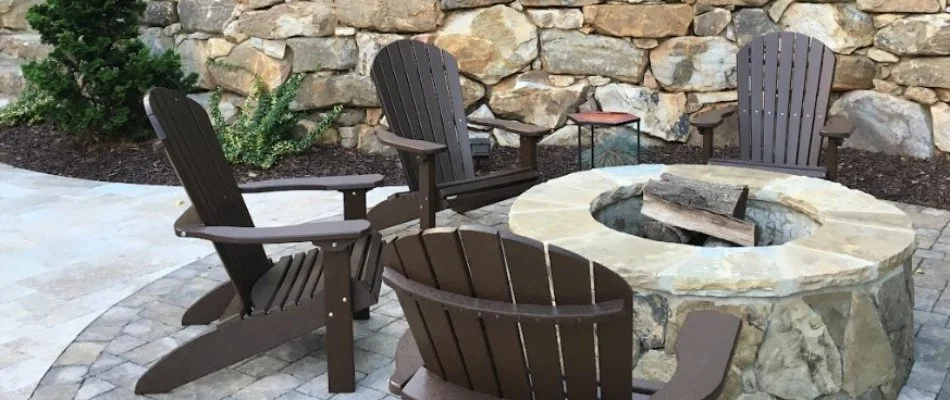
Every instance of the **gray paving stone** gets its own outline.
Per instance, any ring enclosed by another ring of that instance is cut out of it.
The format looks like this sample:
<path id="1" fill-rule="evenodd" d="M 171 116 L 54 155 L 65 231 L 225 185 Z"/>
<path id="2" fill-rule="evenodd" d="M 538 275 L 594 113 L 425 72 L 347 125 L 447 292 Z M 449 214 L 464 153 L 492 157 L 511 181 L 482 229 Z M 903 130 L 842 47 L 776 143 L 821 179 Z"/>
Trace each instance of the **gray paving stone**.
<path id="1" fill-rule="evenodd" d="M 305 395 L 295 390 L 283 394 L 276 400 L 319 400 L 318 398 Z"/>
<path id="2" fill-rule="evenodd" d="M 283 374 L 278 374 L 266 377 L 242 389 L 233 395 L 234 399 L 243 400 L 272 399 L 290 391 L 306 382 L 291 375 Z"/>
<path id="3" fill-rule="evenodd" d="M 126 362 L 126 360 L 111 354 L 103 353 L 97 361 L 91 365 L 88 372 L 90 376 L 95 376 L 112 368 L 118 365 L 122 364 Z"/>
<path id="4" fill-rule="evenodd" d="M 260 378 L 271 375 L 288 366 L 288 362 L 265 355 L 254 357 L 246 362 L 243 363 L 235 368 L 237 371 Z"/>
<path id="5" fill-rule="evenodd" d="M 947 325 L 948 321 L 950 321 L 950 317 L 946 315 L 917 310 L 914 310 L 914 321 L 923 325 L 940 326 L 942 327 Z"/>
<path id="6" fill-rule="evenodd" d="M 198 399 L 204 399 L 215 400 L 224 398 L 234 394 L 257 381 L 256 378 L 238 372 L 231 369 L 224 369 L 184 385 L 168 393 L 151 395 L 151 397 L 161 400 Z"/>
<path id="7" fill-rule="evenodd" d="M 300 360 L 313 350 L 323 347 L 323 343 L 298 339 L 279 346 L 267 352 L 266 354 L 277 359 L 290 363 Z"/>
<path id="8" fill-rule="evenodd" d="M 115 388 L 115 386 L 102 380 L 94 378 L 90 378 L 85 380 L 76 394 L 75 400 L 88 400 L 105 393 Z"/>
<path id="9" fill-rule="evenodd" d="M 147 365 L 159 359 L 180 345 L 175 339 L 169 337 L 162 338 L 141 346 L 118 356 L 127 359 L 140 365 Z"/>
<path id="10" fill-rule="evenodd" d="M 147 341 L 130 335 L 122 335 L 117 337 L 108 343 L 105 348 L 105 351 L 112 354 L 122 354 L 148 343 Z"/>
<path id="11" fill-rule="evenodd" d="M 138 314 L 142 317 L 153 321 L 157 321 L 169 326 L 176 326 L 180 325 L 182 316 L 184 314 L 185 308 L 159 301 L 153 303 L 141 312 Z"/>
<path id="12" fill-rule="evenodd" d="M 335 395 L 330 398 L 332 400 L 380 400 L 386 397 L 388 393 L 379 391 L 374 389 L 358 386 L 355 392 L 349 393 L 340 393 Z"/>
<path id="13" fill-rule="evenodd" d="M 320 399 L 328 399 L 333 396 L 328 390 L 328 375 L 324 373 L 312 379 L 296 389 L 298 391 L 306 395 Z M 363 379 L 366 375 L 358 371 L 355 376 L 357 381 Z"/>
<path id="14" fill-rule="evenodd" d="M 108 342 L 117 337 L 120 333 L 124 324 L 120 325 L 108 326 L 91 326 L 86 329 L 76 338 L 79 341 Z"/>
<path id="15" fill-rule="evenodd" d="M 52 367 L 39 383 L 43 385 L 54 385 L 77 384 L 82 383 L 90 367 L 81 365 L 76 365 L 72 366 Z"/>
<path id="16" fill-rule="evenodd" d="M 388 393 L 389 387 L 389 380 L 395 368 L 395 363 L 391 362 L 383 367 L 376 370 L 358 382 L 359 385 L 371 388 L 379 391 Z"/>
<path id="17" fill-rule="evenodd" d="M 938 260 L 942 261 L 947 255 L 943 252 L 926 249 L 919 249 L 915 251 L 915 255 L 921 258 L 926 259 Z"/>
<path id="18" fill-rule="evenodd" d="M 398 302 L 388 302 L 371 311 L 389 316 L 395 318 L 404 318 L 403 310 Z"/>
<path id="19" fill-rule="evenodd" d="M 909 386 L 905 386 L 901 391 L 898 396 L 898 400 L 933 400 L 937 397 L 935 393 L 931 393 L 915 388 Z"/>
<path id="20" fill-rule="evenodd" d="M 354 325 L 363 329 L 372 331 L 376 331 L 385 326 L 391 323 L 397 319 L 384 314 L 371 314 L 370 319 L 366 320 L 362 320 L 354 321 Z"/>
<path id="21" fill-rule="evenodd" d="M 289 365 L 280 371 L 283 373 L 289 374 L 302 379 L 309 380 L 314 378 L 326 372 L 327 370 L 327 366 L 326 353 L 323 351 L 318 351 L 312 354 L 314 355 L 307 356 Z"/>
<path id="22" fill-rule="evenodd" d="M 945 342 L 950 346 L 950 329 L 944 327 L 940 327 L 929 325 L 923 325 L 919 334 L 919 337 L 924 338 L 928 338 L 940 341 Z"/>
<path id="23" fill-rule="evenodd" d="M 401 337 L 406 331 L 409 327 L 407 322 L 404 320 L 397 320 L 391 324 L 379 330 L 379 334 L 380 333 L 392 336 Z"/>
<path id="24" fill-rule="evenodd" d="M 938 314 L 950 315 L 950 302 L 946 301 L 937 301 L 933 307 L 932 312 Z"/>
<path id="25" fill-rule="evenodd" d="M 934 364 L 921 362 L 917 362 L 913 366 L 907 385 L 930 393 L 938 393 L 940 390 L 947 376 L 949 366 L 941 364 Z"/>
<path id="26" fill-rule="evenodd" d="M 388 357 L 372 352 L 356 348 L 354 350 L 356 370 L 365 374 L 372 373 L 377 370 L 392 362 L 392 358 Z"/>
<path id="27" fill-rule="evenodd" d="M 927 338 L 917 337 L 914 342 L 914 358 L 916 362 L 920 362 L 931 363 L 939 365 L 950 365 L 950 346 L 944 341 Z"/>
<path id="28" fill-rule="evenodd" d="M 100 374 L 98 378 L 119 387 L 130 388 L 134 388 L 135 383 L 138 379 L 146 370 L 146 368 L 131 362 L 125 362 L 106 371 Z"/>
<path id="29" fill-rule="evenodd" d="M 93 400 L 138 400 L 142 398 L 134 394 L 134 393 L 131 389 L 123 388 L 116 388 L 93 398 Z"/>
<path id="30" fill-rule="evenodd" d="M 914 308 L 918 310 L 929 311 L 933 308 L 934 303 L 939 299 L 941 292 L 935 289 L 917 288 L 914 294 Z"/>
<path id="31" fill-rule="evenodd" d="M 195 325 L 186 327 L 173 334 L 171 337 L 182 343 L 189 341 L 201 335 L 214 329 L 210 326 L 202 325 Z"/>
<path id="32" fill-rule="evenodd" d="M 123 325 L 128 322 L 138 318 L 139 309 L 121 305 L 113 307 L 101 315 L 93 325 L 97 323 L 120 323 Z"/>
<path id="33" fill-rule="evenodd" d="M 181 328 L 166 325 L 159 322 L 146 319 L 140 319 L 129 323 L 129 324 L 124 327 L 122 333 L 134 336 L 147 341 L 151 341 L 170 336 Z"/>
<path id="34" fill-rule="evenodd" d="M 356 347 L 382 355 L 391 358 L 395 356 L 396 349 L 399 337 L 378 333 L 361 339 L 356 342 Z"/>
<path id="35" fill-rule="evenodd" d="M 65 351 L 59 357 L 54 365 L 88 365 L 93 363 L 98 359 L 100 354 L 105 347 L 105 343 L 99 342 L 75 342 L 67 347 Z"/>
<path id="36" fill-rule="evenodd" d="M 80 386 L 79 384 L 58 384 L 52 385 L 38 387 L 31 397 L 32 400 L 56 400 L 69 399 L 74 397 Z"/>

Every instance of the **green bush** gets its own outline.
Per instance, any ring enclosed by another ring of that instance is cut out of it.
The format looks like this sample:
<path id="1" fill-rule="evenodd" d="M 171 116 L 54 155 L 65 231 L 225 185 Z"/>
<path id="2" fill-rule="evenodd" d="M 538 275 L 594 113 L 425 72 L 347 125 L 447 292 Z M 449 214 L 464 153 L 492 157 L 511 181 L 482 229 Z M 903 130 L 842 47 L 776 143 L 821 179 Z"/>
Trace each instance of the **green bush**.
<path id="1" fill-rule="evenodd" d="M 291 111 L 290 106 L 304 77 L 301 73 L 293 76 L 271 92 L 261 80 L 257 79 L 236 120 L 230 125 L 224 120 L 220 108 L 222 90 L 218 87 L 214 92 L 210 101 L 211 115 L 226 157 L 231 164 L 244 164 L 267 170 L 284 156 L 301 153 L 305 151 L 327 130 L 342 111 L 342 106 L 337 106 L 323 117 L 316 127 L 302 137 L 294 137 L 293 128 L 300 117 L 300 113 Z"/>
<path id="2" fill-rule="evenodd" d="M 141 97 L 150 87 L 161 86 L 188 92 L 193 90 L 197 77 L 193 74 L 183 77 L 179 56 L 171 51 L 155 57 L 138 38 L 138 26 L 146 4 L 141 0 L 47 0 L 28 11 L 27 19 L 31 26 L 41 34 L 42 42 L 55 48 L 45 60 L 28 63 L 23 68 L 25 79 L 36 88 L 38 96 L 24 101 L 38 101 L 35 112 L 45 120 L 54 123 L 62 130 L 88 138 L 143 138 L 149 131 Z"/>
<path id="3" fill-rule="evenodd" d="M 41 93 L 33 85 L 28 84 L 15 102 L 0 109 L 0 127 L 11 127 L 25 124 L 34 125 L 42 122 L 40 110 L 43 107 L 50 101 L 48 97 Z"/>
<path id="4" fill-rule="evenodd" d="M 594 153 L 594 159 L 598 168 L 605 167 L 629 165 L 633 165 L 638 163 L 637 154 L 638 143 L 636 137 L 626 134 L 613 134 L 605 139 L 603 142 L 596 145 Z M 591 157 L 589 151 L 583 151 L 582 165 L 589 168 Z"/>

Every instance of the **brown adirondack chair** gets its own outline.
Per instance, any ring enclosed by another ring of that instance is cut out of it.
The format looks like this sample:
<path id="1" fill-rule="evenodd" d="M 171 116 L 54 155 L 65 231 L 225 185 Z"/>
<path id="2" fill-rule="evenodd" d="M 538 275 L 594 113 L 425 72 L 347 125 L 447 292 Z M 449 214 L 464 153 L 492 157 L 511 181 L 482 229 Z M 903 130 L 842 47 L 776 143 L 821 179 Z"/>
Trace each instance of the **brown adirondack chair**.
<path id="1" fill-rule="evenodd" d="M 239 186 L 234 179 L 209 119 L 202 107 L 179 92 L 156 87 L 145 96 L 145 105 L 148 116 L 193 204 L 175 223 L 175 231 L 179 236 L 206 239 L 213 242 L 230 280 L 193 306 L 193 314 L 213 320 L 224 315 L 223 321 L 214 329 L 178 347 L 151 366 L 137 382 L 135 393 L 164 392 L 325 326 L 327 330 L 329 387 L 331 392 L 346 392 L 355 390 L 352 313 L 366 309 L 378 300 L 382 276 L 380 264 L 381 237 L 365 219 L 365 194 L 384 180 L 380 175 L 285 179 Z M 283 190 L 343 190 L 347 221 L 302 224 L 280 227 L 255 227 L 241 193 Z M 274 261 L 266 256 L 263 244 L 313 242 L 318 248 Z M 234 314 L 224 312 L 236 292 L 237 298 Z"/>
<path id="2" fill-rule="evenodd" d="M 676 345 L 678 366 L 670 383 L 632 380 L 633 354 L 632 290 L 620 275 L 582 257 L 552 245 L 544 249 L 543 243 L 486 227 L 468 226 L 456 229 L 436 228 L 392 241 L 384 247 L 385 281 L 395 290 L 410 328 L 397 345 L 395 372 L 390 381 L 390 390 L 406 399 L 562 399 L 650 399 L 693 400 L 717 398 L 726 375 L 740 327 L 738 317 L 707 310 L 691 313 L 680 330 Z"/>
<path id="3" fill-rule="evenodd" d="M 832 180 L 837 180 L 837 149 L 854 129 L 853 123 L 841 117 L 827 117 L 828 105 L 836 61 L 834 53 L 818 40 L 802 34 L 787 32 L 781 32 L 758 37 L 741 49 L 737 55 L 739 108 L 729 107 L 702 113 L 694 118 L 692 122 L 703 136 L 704 161 L 712 164 L 759 168 Z M 712 159 L 714 129 L 721 124 L 723 119 L 738 111 L 740 154 L 739 160 Z M 824 139 L 829 139 L 822 166 L 820 160 L 820 153 Z"/>
<path id="4" fill-rule="evenodd" d="M 521 168 L 508 172 L 475 177 L 467 124 L 468 120 L 463 107 L 457 61 L 451 54 L 432 45 L 414 40 L 398 40 L 384 47 L 375 58 L 371 73 L 392 131 L 378 128 L 376 136 L 380 142 L 398 150 L 410 188 L 410 192 L 397 194 L 370 210 L 372 219 L 388 226 L 420 218 L 421 228 L 435 227 L 435 212 L 449 207 L 458 212 L 465 212 L 516 196 L 542 180 L 538 167 L 537 144 L 551 129 L 517 122 L 492 119 L 470 119 L 475 124 L 504 129 L 520 135 Z"/>

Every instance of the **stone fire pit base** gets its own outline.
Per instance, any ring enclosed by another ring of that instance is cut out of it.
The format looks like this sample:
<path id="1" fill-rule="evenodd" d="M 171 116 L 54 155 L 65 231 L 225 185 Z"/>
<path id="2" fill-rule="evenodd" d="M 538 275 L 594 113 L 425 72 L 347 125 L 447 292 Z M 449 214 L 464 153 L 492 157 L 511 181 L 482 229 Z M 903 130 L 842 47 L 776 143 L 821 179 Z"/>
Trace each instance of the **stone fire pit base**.
<path id="1" fill-rule="evenodd" d="M 713 308 L 742 318 L 743 324 L 721 399 L 896 399 L 913 365 L 913 289 L 911 256 L 916 246 L 911 221 L 902 211 L 869 195 L 832 182 L 747 169 L 705 166 L 668 166 L 646 165 L 579 172 L 538 185 L 520 196 L 512 206 L 508 224 L 514 232 L 571 250 L 621 274 L 634 289 L 635 336 L 640 345 L 634 357 L 638 360 L 635 377 L 667 381 L 675 367 L 674 351 L 679 328 L 689 312 Z M 707 248 L 651 241 L 634 235 L 642 184 L 666 172 L 710 182 L 749 185 L 750 199 L 764 212 L 750 216 L 777 245 L 745 248 Z"/>

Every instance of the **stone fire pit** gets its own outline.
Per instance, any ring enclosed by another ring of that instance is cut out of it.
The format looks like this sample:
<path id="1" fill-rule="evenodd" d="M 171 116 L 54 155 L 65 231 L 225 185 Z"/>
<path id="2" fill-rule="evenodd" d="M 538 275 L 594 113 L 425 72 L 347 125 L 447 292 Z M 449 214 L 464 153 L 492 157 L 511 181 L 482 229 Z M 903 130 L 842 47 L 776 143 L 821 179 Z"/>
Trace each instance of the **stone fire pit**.
<path id="1" fill-rule="evenodd" d="M 896 399 L 912 366 L 913 314 L 913 290 L 911 256 L 916 247 L 911 221 L 902 211 L 867 194 L 821 180 L 754 170 L 724 167 L 643 165 L 586 171 L 551 180 L 524 193 L 512 205 L 509 222 L 511 231 L 574 251 L 621 274 L 635 290 L 635 331 L 640 343 L 638 373 L 650 379 L 667 374 L 678 330 L 688 312 L 714 308 L 743 318 L 743 327 L 722 398 L 853 399 Z M 637 236 L 642 185 L 665 172 L 709 182 L 750 186 L 747 219 L 759 224 L 765 246 L 742 248 L 708 248 L 652 241 Z"/>

